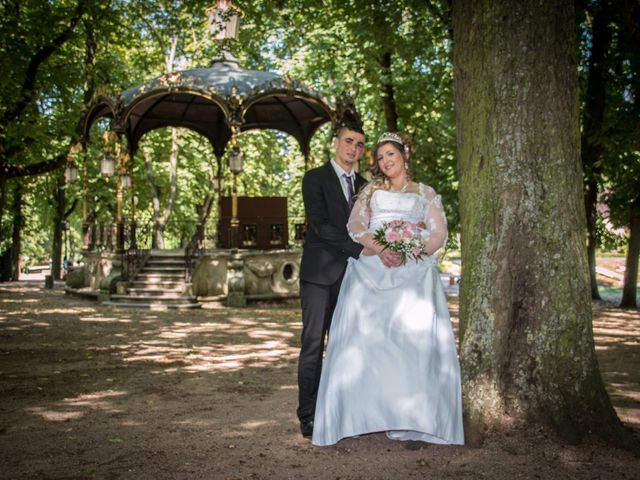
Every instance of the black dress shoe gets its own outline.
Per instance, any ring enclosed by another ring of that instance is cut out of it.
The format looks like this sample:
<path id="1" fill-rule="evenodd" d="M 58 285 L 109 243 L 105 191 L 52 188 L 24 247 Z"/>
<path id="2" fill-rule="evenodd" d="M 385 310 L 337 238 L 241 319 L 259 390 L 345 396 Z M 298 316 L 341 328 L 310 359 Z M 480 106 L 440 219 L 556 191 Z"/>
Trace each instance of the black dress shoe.
<path id="1" fill-rule="evenodd" d="M 300 422 L 300 429 L 303 437 L 311 437 L 313 433 L 313 428 L 314 424 L 313 420 L 306 420 Z"/>

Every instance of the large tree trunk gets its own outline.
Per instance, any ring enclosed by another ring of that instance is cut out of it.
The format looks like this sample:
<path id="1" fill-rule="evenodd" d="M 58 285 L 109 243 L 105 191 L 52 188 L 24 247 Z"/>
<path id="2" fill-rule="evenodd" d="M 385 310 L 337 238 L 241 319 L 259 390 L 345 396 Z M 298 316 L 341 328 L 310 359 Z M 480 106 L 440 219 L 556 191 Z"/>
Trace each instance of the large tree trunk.
<path id="1" fill-rule="evenodd" d="M 596 227 L 597 223 L 598 182 L 601 175 L 601 169 L 598 165 L 602 159 L 604 151 L 603 137 L 604 133 L 604 119 L 606 92 L 606 68 L 607 54 L 611 38 L 607 6 L 603 2 L 596 4 L 593 14 L 592 29 L 592 39 L 589 60 L 589 65 L 581 141 L 582 161 L 585 174 L 584 194 L 588 235 L 587 246 L 591 293 L 592 299 L 600 299 L 596 278 L 596 251 L 598 240 Z"/>
<path id="2" fill-rule="evenodd" d="M 549 425 L 567 440 L 578 441 L 584 433 L 593 431 L 615 441 L 627 438 L 606 393 L 596 360 L 593 338 L 580 155 L 577 50 L 573 2 L 565 0 L 453 0 L 454 61 L 463 273 L 460 306 L 461 356 L 467 440 L 472 444 L 481 441 L 488 428 L 505 429 L 515 425 Z"/>
<path id="3" fill-rule="evenodd" d="M 629 308 L 637 308 L 637 292 L 638 272 L 640 249 L 640 195 L 633 201 L 633 206 L 630 210 L 630 233 L 628 242 L 623 290 L 623 294 L 620 307 Z"/>

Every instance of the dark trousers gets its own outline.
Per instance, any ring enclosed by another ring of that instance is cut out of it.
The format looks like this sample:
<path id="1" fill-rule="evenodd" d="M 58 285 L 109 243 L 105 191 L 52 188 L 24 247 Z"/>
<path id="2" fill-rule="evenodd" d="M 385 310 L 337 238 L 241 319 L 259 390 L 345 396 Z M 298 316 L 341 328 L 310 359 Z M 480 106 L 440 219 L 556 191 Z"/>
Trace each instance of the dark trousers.
<path id="1" fill-rule="evenodd" d="M 314 418 L 316 401 L 321 371 L 325 339 L 330 326 L 332 317 L 336 304 L 342 280 L 342 275 L 335 284 L 326 286 L 303 281 L 300 282 L 300 288 L 303 328 L 301 336 L 301 348 L 298 366 L 299 405 L 297 412 L 298 418 L 302 421 L 310 420 Z"/>

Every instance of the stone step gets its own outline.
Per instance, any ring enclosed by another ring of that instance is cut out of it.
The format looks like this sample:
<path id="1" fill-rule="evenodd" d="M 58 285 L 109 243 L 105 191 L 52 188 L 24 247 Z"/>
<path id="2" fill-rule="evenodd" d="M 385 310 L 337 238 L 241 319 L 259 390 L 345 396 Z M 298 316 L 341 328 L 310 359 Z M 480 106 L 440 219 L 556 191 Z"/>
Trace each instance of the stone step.
<path id="1" fill-rule="evenodd" d="M 172 303 L 134 303 L 116 302 L 108 301 L 103 303 L 103 305 L 126 308 L 146 308 L 152 310 L 180 309 L 197 309 L 202 307 L 202 305 L 198 303 L 170 304 Z"/>
<path id="2" fill-rule="evenodd" d="M 184 277 L 177 281 L 166 281 L 158 280 L 156 281 L 152 280 L 148 281 L 140 280 L 135 280 L 129 283 L 129 288 L 142 289 L 175 289 L 183 291 L 188 284 L 184 281 Z"/>
<path id="3" fill-rule="evenodd" d="M 185 253 L 185 249 L 165 250 L 154 250 L 149 251 L 149 258 L 163 257 L 164 258 L 184 258 Z"/>
<path id="4" fill-rule="evenodd" d="M 173 289 L 164 289 L 142 288 L 127 288 L 127 295 L 139 297 L 140 296 L 161 297 L 174 296 L 183 294 L 183 288 Z"/>
<path id="5" fill-rule="evenodd" d="M 163 296 L 147 295 L 135 295 L 115 294 L 110 296 L 110 300 L 114 303 L 128 303 L 135 304 L 140 303 L 153 304 L 157 303 L 166 304 L 179 304 L 198 303 L 193 297 L 182 295 L 175 295 L 175 294 Z"/>
<path id="6" fill-rule="evenodd" d="M 160 266 L 159 267 L 146 265 L 140 270 L 139 274 L 144 273 L 163 273 L 178 274 L 184 272 L 184 265 L 176 267 Z"/>
<path id="7" fill-rule="evenodd" d="M 176 260 L 150 260 L 145 263 L 143 267 L 154 267 L 152 268 L 161 267 L 165 267 L 184 268 L 185 264 L 185 259 L 178 259 Z"/>
<path id="8" fill-rule="evenodd" d="M 143 272 L 137 274 L 134 281 L 159 282 L 174 282 L 185 281 L 184 273 L 176 274 L 178 273 L 169 273 L 147 272 Z"/>

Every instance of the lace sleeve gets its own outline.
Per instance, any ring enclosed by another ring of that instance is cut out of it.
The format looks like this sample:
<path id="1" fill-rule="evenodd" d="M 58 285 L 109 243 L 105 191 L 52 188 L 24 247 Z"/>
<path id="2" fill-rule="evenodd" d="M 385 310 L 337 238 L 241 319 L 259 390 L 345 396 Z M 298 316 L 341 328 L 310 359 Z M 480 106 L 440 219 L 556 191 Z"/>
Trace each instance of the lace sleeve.
<path id="1" fill-rule="evenodd" d="M 433 188 L 427 186 L 422 193 L 426 201 L 424 216 L 424 222 L 426 227 L 421 233 L 426 250 L 430 256 L 438 250 L 445 245 L 448 237 L 447 222 L 440 195 L 437 195 Z"/>
<path id="2" fill-rule="evenodd" d="M 362 243 L 362 237 L 369 233 L 370 209 L 369 204 L 369 200 L 371 193 L 370 185 L 367 185 L 358 196 L 356 201 L 353 207 L 348 221 L 347 228 L 349 234 L 352 239 L 357 242 Z"/>

